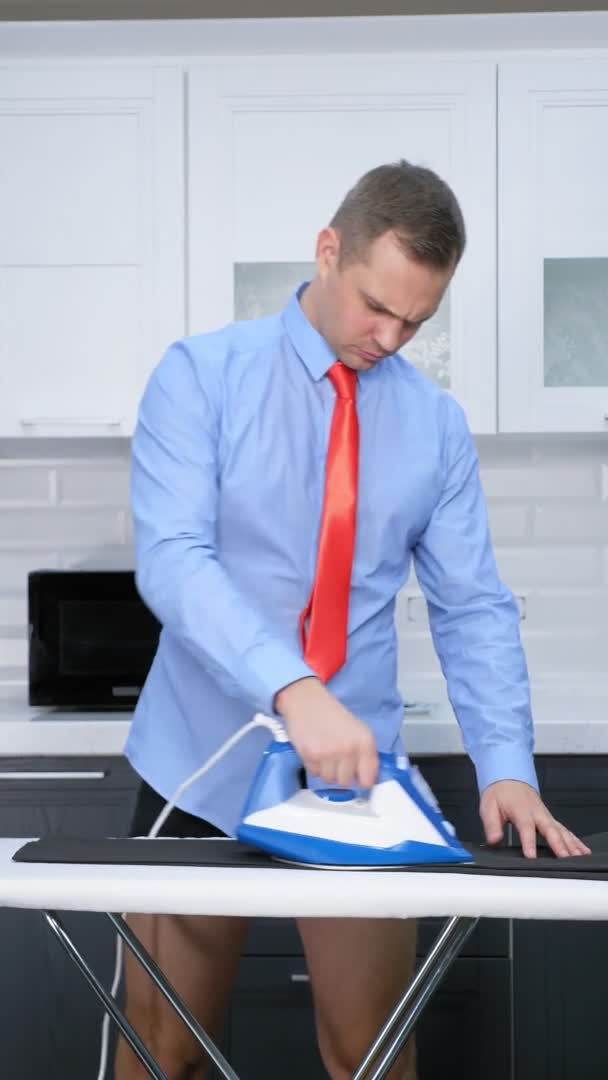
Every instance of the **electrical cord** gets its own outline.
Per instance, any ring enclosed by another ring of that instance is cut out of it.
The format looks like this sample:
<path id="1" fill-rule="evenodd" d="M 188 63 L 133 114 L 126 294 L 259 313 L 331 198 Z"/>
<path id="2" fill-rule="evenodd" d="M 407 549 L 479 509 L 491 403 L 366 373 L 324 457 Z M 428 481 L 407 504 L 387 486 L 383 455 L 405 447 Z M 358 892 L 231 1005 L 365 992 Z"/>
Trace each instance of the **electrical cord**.
<path id="1" fill-rule="evenodd" d="M 224 744 L 199 768 L 180 785 L 165 805 L 147 834 L 147 838 L 156 838 L 165 822 L 177 804 L 180 798 L 191 785 L 201 778 L 242 738 L 256 727 L 266 727 L 272 732 L 275 741 L 285 742 L 289 739 L 281 722 L 258 712 L 253 719 L 226 740 Z M 103 1019 L 101 1037 L 100 1060 L 97 1080 L 106 1080 L 106 1074 L 108 1058 L 109 1027 L 110 1017 L 106 1011 Z M 110 994 L 115 999 L 121 982 L 123 955 L 123 940 L 117 933 L 116 938 L 116 956 L 114 973 Z"/>

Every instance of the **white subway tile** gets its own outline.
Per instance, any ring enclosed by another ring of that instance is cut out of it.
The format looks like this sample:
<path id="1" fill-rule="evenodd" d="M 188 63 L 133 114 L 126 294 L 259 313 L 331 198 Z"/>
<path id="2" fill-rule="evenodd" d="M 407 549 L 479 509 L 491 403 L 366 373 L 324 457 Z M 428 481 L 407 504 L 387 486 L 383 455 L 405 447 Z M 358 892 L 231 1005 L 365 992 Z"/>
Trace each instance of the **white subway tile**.
<path id="1" fill-rule="evenodd" d="M 0 461 L 0 504 L 5 504 L 9 506 L 29 506 L 48 505 L 51 500 L 51 484 L 52 470 L 41 465 L 31 465 L 28 461 L 21 464 L 12 464 L 5 461 Z"/>
<path id="2" fill-rule="evenodd" d="M 27 625 L 27 603 L 25 593 L 21 592 L 20 594 L 16 595 L 11 594 L 7 595 L 0 594 L 0 631 L 6 627 L 20 627 L 24 633 Z"/>
<path id="3" fill-rule="evenodd" d="M 107 464 L 81 465 L 66 465 L 58 470 L 58 500 L 61 505 L 106 506 L 122 507 L 127 505 L 129 500 L 129 472 L 126 465 Z"/>
<path id="4" fill-rule="evenodd" d="M 18 509 L 0 515 L 0 542 L 11 546 L 17 543 L 31 546 L 43 544 L 48 545 L 56 545 L 121 544 L 124 534 L 124 511 L 117 511 L 85 508 L 78 510 L 52 509 L 47 511 Z"/>
<path id="5" fill-rule="evenodd" d="M 523 648 L 531 675 L 549 679 L 554 672 L 563 677 L 565 673 L 588 675 L 593 672 L 605 670 L 605 658 L 608 653 L 608 632 L 602 630 L 595 632 L 570 629 L 562 633 L 547 631 L 526 631 L 526 622 L 522 622 L 521 634 Z M 430 636 L 417 635 L 399 638 L 398 673 L 400 685 L 407 685 L 408 677 L 418 679 L 441 678 L 441 670 Z"/>
<path id="6" fill-rule="evenodd" d="M 38 549 L 34 548 L 16 551 L 0 548 L 0 588 L 14 590 L 27 590 L 27 576 L 29 571 L 42 568 L 54 569 L 58 567 L 59 563 L 57 552 L 49 549 Z"/>
<path id="7" fill-rule="evenodd" d="M 500 575 L 506 584 L 515 592 L 536 585 L 590 585 L 600 581 L 600 556 L 597 548 L 587 547 L 569 547 L 541 545 L 537 547 L 513 548 L 495 548 L 495 554 Z"/>
<path id="8" fill-rule="evenodd" d="M 17 668 L 4 668 L 0 669 L 0 700 L 17 700 L 21 702 L 27 701 L 27 691 L 28 679 L 27 668 L 23 667 Z"/>
<path id="9" fill-rule="evenodd" d="M 530 467 L 534 461 L 534 440 L 504 435 L 479 436 L 475 437 L 482 471 L 487 469 L 508 467 L 521 469 Z"/>
<path id="10" fill-rule="evenodd" d="M 520 499 L 556 496 L 585 497 L 598 497 L 600 482 L 599 469 L 595 464 L 582 462 L 579 467 L 568 466 L 557 468 L 533 466 L 520 468 L 482 468 L 481 477 L 484 490 L 488 498 L 516 498 Z"/>
<path id="11" fill-rule="evenodd" d="M 86 549 L 67 549 L 60 552 L 60 564 L 62 569 L 71 570 L 88 570 L 92 569 L 115 570 L 134 570 L 134 555 L 132 549 L 126 545 L 119 547 L 97 547 L 93 546 Z"/>
<path id="12" fill-rule="evenodd" d="M 127 509 L 125 513 L 125 543 L 132 547 L 134 542 L 133 523 L 133 518 L 130 509 Z"/>
<path id="13" fill-rule="evenodd" d="M 513 540 L 526 540 L 530 533 L 530 509 L 527 505 L 501 503 L 494 500 L 488 500 L 488 512 L 491 534 L 494 543 Z"/>
<path id="14" fill-rule="evenodd" d="M 584 632 L 578 628 L 568 627 L 563 633 L 535 632 L 522 630 L 522 640 L 531 676 L 548 677 L 554 672 L 559 672 L 562 676 L 567 672 L 588 674 L 595 671 L 605 672 L 606 660 L 608 653 L 608 635 L 602 632 Z"/>
<path id="15" fill-rule="evenodd" d="M 575 504 L 568 501 L 557 501 L 534 506 L 533 529 L 535 540 L 550 540 L 559 543 L 565 541 L 580 540 L 588 543 L 597 540 L 608 540 L 608 504 L 597 501 L 586 501 Z"/>
<path id="16" fill-rule="evenodd" d="M 21 667 L 27 665 L 28 651 L 27 637 L 10 636 L 10 637 L 0 635 L 0 669 L 8 667 L 11 668 Z"/>
<path id="17" fill-rule="evenodd" d="M 531 630 L 551 630 L 564 624 L 578 629 L 605 629 L 608 633 L 608 588 L 597 587 L 593 589 L 548 590 L 531 589 L 526 597 L 527 625 Z"/>
<path id="18" fill-rule="evenodd" d="M 427 605 L 423 594 L 412 594 L 408 591 L 403 590 L 397 597 L 395 613 L 395 620 L 398 638 L 404 641 L 410 638 L 416 638 L 425 630 L 430 630 Z M 527 612 L 527 595 L 515 594 L 515 598 L 521 619 L 525 619 Z"/>
<path id="19" fill-rule="evenodd" d="M 398 664 L 400 677 L 408 673 L 421 677 L 434 676 L 441 672 L 439 664 L 430 635 L 420 633 L 416 635 L 399 637 L 399 643 Z"/>

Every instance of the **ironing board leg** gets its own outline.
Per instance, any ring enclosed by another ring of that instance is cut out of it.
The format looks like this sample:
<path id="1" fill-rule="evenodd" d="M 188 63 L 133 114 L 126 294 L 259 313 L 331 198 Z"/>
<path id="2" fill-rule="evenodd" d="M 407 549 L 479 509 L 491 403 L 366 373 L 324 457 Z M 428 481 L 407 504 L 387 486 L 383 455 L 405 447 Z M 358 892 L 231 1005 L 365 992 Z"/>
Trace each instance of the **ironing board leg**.
<path id="1" fill-rule="evenodd" d="M 400 1051 L 437 986 L 457 956 L 464 943 L 478 922 L 478 918 L 454 917 L 447 921 L 432 949 L 406 991 L 381 1030 L 354 1075 L 352 1080 L 382 1080 L 394 1063 Z M 374 1068 L 373 1061 L 383 1052 L 383 1056 Z"/>
<path id="2" fill-rule="evenodd" d="M 110 1015 L 150 1076 L 157 1080 L 168 1080 L 166 1074 L 161 1070 L 133 1027 L 129 1023 L 111 996 L 100 983 L 72 942 L 59 918 L 55 912 L 45 911 L 44 916 L 49 926 L 66 952 L 75 963 L 103 1004 L 105 1009 Z"/>
<path id="3" fill-rule="evenodd" d="M 158 966 L 121 916 L 110 913 L 106 914 L 119 934 L 131 950 L 158 988 L 200 1045 L 226 1080 L 239 1080 L 238 1076 L 202 1027 L 185 1006 Z"/>

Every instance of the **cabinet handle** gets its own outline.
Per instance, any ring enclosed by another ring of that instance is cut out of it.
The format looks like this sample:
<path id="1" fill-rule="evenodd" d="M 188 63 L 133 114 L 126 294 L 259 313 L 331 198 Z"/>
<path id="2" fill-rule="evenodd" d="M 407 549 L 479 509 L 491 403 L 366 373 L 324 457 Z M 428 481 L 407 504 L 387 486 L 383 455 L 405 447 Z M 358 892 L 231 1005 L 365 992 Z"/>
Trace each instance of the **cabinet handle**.
<path id="1" fill-rule="evenodd" d="M 309 975 L 306 973 L 290 973 L 290 981 L 294 983 L 309 983 Z"/>
<path id="2" fill-rule="evenodd" d="M 83 427 L 120 427 L 124 421 L 120 418 L 70 417 L 21 417 L 19 422 L 22 427 L 73 427 L 78 426 Z"/>
<path id="3" fill-rule="evenodd" d="M 51 780 L 103 780 L 107 774 L 103 771 L 0 771 L 0 782 L 4 780 L 42 780 L 46 781 Z"/>
<path id="4" fill-rule="evenodd" d="M 608 421 L 608 413 L 604 413 L 603 416 L 604 421 Z"/>

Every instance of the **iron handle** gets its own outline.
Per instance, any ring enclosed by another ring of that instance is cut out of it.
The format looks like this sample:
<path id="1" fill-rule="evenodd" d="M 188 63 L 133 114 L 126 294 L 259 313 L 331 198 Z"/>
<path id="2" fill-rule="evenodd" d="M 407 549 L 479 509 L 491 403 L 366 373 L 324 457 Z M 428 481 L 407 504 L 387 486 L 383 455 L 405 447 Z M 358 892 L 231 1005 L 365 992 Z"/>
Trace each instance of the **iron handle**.
<path id="1" fill-rule="evenodd" d="M 290 973 L 290 981 L 293 983 L 309 983 L 309 975 L 306 973 Z"/>

